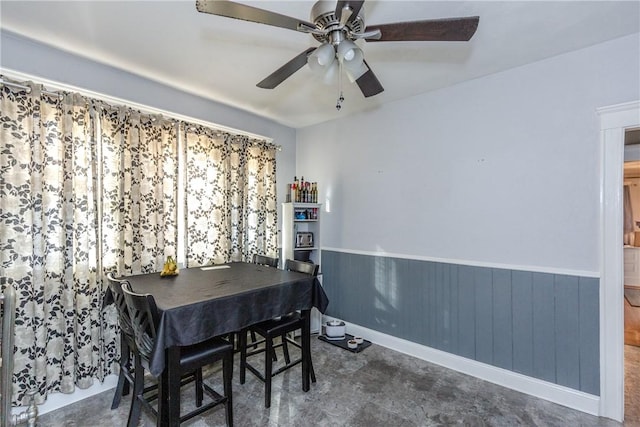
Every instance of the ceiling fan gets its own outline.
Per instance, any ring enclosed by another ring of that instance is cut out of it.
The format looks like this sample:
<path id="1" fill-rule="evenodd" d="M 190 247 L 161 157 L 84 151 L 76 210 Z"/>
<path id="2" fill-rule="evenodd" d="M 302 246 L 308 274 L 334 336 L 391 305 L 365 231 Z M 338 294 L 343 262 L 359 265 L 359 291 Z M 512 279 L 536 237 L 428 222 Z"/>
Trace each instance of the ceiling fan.
<path id="1" fill-rule="evenodd" d="M 321 44 L 317 47 L 311 47 L 302 52 L 257 84 L 259 88 L 273 89 L 308 63 L 312 70 L 328 79 L 344 71 L 350 80 L 356 83 L 366 98 L 381 93 L 384 89 L 364 58 L 362 51 L 354 42 L 363 39 L 369 42 L 394 41 L 469 41 L 475 32 L 479 21 L 478 16 L 412 21 L 365 26 L 363 6 L 364 0 L 337 1 L 334 8 L 334 1 L 322 0 L 315 3 L 311 10 L 311 22 L 305 21 L 266 10 L 227 0 L 196 0 L 196 7 L 199 12 L 270 25 L 310 34 Z M 336 107 L 339 111 L 343 98 L 341 93 Z"/>

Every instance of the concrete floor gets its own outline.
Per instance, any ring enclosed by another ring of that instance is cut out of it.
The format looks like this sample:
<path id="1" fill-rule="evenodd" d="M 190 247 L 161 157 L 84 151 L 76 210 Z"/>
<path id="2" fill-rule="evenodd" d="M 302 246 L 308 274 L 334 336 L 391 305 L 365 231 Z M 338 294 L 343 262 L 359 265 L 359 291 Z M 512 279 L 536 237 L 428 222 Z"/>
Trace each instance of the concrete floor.
<path id="1" fill-rule="evenodd" d="M 237 359 L 234 374 L 233 407 L 235 426 L 453 426 L 622 426 L 610 420 L 596 417 L 511 390 L 375 345 L 356 355 L 312 337 L 312 348 L 317 381 L 308 393 L 301 392 L 300 366 L 274 377 L 271 408 L 265 409 L 263 403 L 263 384 L 248 372 L 245 385 L 239 384 Z M 113 392 L 108 391 L 41 416 L 37 422 L 40 427 L 77 426 L 106 427 L 126 425 L 131 396 L 123 397 L 120 407 L 115 410 L 110 409 Z M 182 425 L 189 426 L 224 426 L 224 409 L 218 408 Z M 217 390 L 221 389 L 221 377 L 218 366 L 208 372 L 206 381 Z M 185 387 L 182 403 L 186 406 L 192 405 L 194 391 Z M 151 426 L 156 424 L 144 411 L 140 426 Z M 638 362 L 640 366 L 640 348 L 633 348 L 639 351 Z"/>

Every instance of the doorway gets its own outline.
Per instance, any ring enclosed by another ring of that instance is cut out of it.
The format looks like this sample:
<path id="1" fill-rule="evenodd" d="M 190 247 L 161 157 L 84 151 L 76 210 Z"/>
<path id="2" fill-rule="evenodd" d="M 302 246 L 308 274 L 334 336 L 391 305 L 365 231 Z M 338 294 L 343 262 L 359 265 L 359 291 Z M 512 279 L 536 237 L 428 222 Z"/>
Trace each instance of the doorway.
<path id="1" fill-rule="evenodd" d="M 623 256 L 624 322 L 624 417 L 625 423 L 633 425 L 640 425 L 640 129 L 626 129 L 624 136 L 623 212 Z"/>
<path id="2" fill-rule="evenodd" d="M 600 415 L 621 422 L 624 416 L 624 339 L 623 306 L 624 297 L 623 288 L 623 220 L 623 181 L 624 139 L 626 130 L 640 128 L 640 100 L 629 103 L 598 109 L 600 118 L 601 152 L 602 167 L 601 172 L 601 246 L 600 330 Z"/>

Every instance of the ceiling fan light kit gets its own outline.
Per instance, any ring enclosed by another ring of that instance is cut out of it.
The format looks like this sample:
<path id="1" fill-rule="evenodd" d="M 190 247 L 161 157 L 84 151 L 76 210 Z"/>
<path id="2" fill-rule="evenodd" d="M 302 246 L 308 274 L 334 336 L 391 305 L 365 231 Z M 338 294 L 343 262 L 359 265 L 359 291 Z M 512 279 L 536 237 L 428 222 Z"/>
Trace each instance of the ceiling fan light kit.
<path id="1" fill-rule="evenodd" d="M 327 85 L 333 84 L 339 70 L 338 62 L 335 58 L 335 49 L 329 44 L 323 44 L 310 54 L 307 58 L 307 64 L 314 74 L 322 79 L 323 83 Z"/>
<path id="2" fill-rule="evenodd" d="M 324 85 L 331 85 L 335 83 L 336 78 L 340 72 L 340 68 L 337 61 L 333 61 L 328 68 L 322 70 L 322 76 Z"/>
<path id="3" fill-rule="evenodd" d="M 346 66 L 357 66 L 362 64 L 364 57 L 361 49 L 353 42 L 349 40 L 343 40 L 337 47 L 337 56 L 340 61 Z"/>
<path id="4" fill-rule="evenodd" d="M 338 45 L 337 56 L 352 84 L 369 70 L 364 65 L 364 58 L 363 51 L 357 47 L 355 43 L 349 40 L 345 40 Z"/>
<path id="5" fill-rule="evenodd" d="M 331 83 L 337 73 L 340 93 L 336 107 L 339 111 L 343 100 L 341 83 L 343 70 L 351 82 L 356 83 L 365 97 L 370 97 L 381 93 L 384 89 L 364 58 L 363 50 L 354 42 L 360 40 L 376 42 L 389 41 L 468 41 L 475 33 L 479 20 L 479 16 L 391 23 L 366 27 L 363 8 L 364 0 L 354 0 L 336 1 L 322 0 L 315 3 L 311 10 L 311 23 L 299 19 L 227 0 L 196 0 L 196 7 L 199 12 L 270 25 L 309 34 L 322 44 L 317 47 L 312 47 L 302 52 L 257 84 L 259 88 L 273 89 L 308 63 L 312 72 L 323 77 L 324 83 Z"/>
<path id="6" fill-rule="evenodd" d="M 329 68 L 333 63 L 335 59 L 335 52 L 333 46 L 327 43 L 325 43 L 320 46 L 308 56 L 307 61 L 308 65 L 312 70 L 321 72 Z"/>

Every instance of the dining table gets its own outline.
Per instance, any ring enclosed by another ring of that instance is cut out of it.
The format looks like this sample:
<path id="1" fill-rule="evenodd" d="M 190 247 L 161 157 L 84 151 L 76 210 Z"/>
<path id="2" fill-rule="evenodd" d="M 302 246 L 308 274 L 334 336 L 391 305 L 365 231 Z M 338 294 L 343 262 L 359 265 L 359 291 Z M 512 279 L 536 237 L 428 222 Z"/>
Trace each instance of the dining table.
<path id="1" fill-rule="evenodd" d="M 246 262 L 232 262 L 226 264 L 180 269 L 178 275 L 161 277 L 159 273 L 140 274 L 121 277 L 129 282 L 133 292 L 153 295 L 159 314 L 159 323 L 157 327 L 157 336 L 149 363 L 150 372 L 159 379 L 159 398 L 157 426 L 179 426 L 180 408 L 180 378 L 175 369 L 179 364 L 181 348 L 202 342 L 214 337 L 231 334 L 256 323 L 299 310 L 304 320 L 301 336 L 302 353 L 309 356 L 302 358 L 302 389 L 306 392 L 310 389 L 310 310 L 314 307 L 324 314 L 329 301 L 317 277 Z"/>

